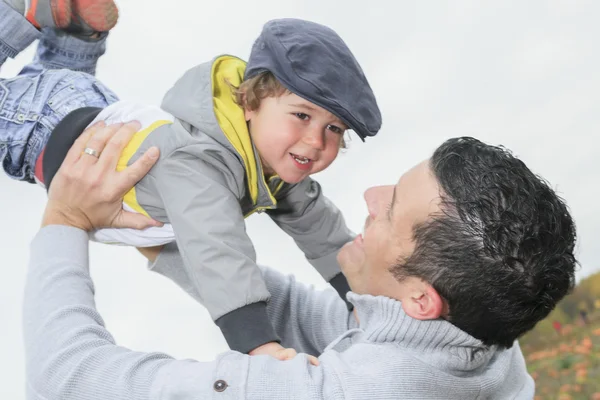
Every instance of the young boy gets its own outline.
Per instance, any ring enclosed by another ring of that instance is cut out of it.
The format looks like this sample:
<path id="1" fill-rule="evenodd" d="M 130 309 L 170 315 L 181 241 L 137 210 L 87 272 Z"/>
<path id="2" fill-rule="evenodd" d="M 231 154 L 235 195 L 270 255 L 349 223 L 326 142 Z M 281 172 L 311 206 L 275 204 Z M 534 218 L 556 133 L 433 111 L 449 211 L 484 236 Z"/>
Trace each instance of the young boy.
<path id="1" fill-rule="evenodd" d="M 308 176 L 326 168 L 334 161 L 343 142 L 343 133 L 350 127 L 363 139 L 379 132 L 381 118 L 373 93 L 358 63 L 340 37 L 331 29 L 308 21 L 285 19 L 267 22 L 253 47 L 248 63 L 231 56 L 222 56 L 188 70 L 166 94 L 160 108 L 117 101 L 117 97 L 89 74 L 67 70 L 46 70 L 39 62 L 25 68 L 17 78 L 1 82 L 8 94 L 0 112 L 11 117 L 0 122 L 1 139 L 10 145 L 25 143 L 17 153 L 0 149 L 6 172 L 17 179 L 39 182 L 48 188 L 70 145 L 87 126 L 97 121 L 111 123 L 138 120 L 142 126 L 122 154 L 118 169 L 131 164 L 150 147 L 157 146 L 161 153 L 159 163 L 125 196 L 124 208 L 144 214 L 164 223 L 163 227 L 153 227 L 141 231 L 128 229 L 102 229 L 91 235 L 96 241 L 144 247 L 176 242 L 185 264 L 184 280 L 190 283 L 189 292 L 207 308 L 232 349 L 251 354 L 269 354 L 281 359 L 293 356 L 296 352 L 282 347 L 265 311 L 270 295 L 263 281 L 252 244 L 245 231 L 244 218 L 255 212 L 265 212 L 294 239 L 309 261 L 343 298 L 349 289 L 336 261 L 337 251 L 355 236 L 346 226 L 340 212 L 322 193 L 319 185 Z M 36 60 L 43 59 L 46 50 L 63 39 L 48 32 L 49 38 L 42 39 Z M 97 157 L 102 150 L 92 136 L 82 157 Z M 83 25 L 88 36 L 96 37 L 88 22 Z"/>

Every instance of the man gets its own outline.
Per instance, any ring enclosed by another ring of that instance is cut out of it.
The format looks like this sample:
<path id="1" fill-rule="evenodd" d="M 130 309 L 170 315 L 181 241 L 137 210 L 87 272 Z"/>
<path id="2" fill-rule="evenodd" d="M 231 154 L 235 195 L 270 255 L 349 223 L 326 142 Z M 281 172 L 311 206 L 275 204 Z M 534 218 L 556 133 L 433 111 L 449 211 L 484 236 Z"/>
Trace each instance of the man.
<path id="1" fill-rule="evenodd" d="M 156 159 L 147 155 L 121 174 L 113 170 L 122 146 L 138 127 L 132 124 L 121 127 L 90 127 L 74 145 L 50 188 L 48 204 L 40 232 L 33 241 L 24 308 L 28 393 L 33 399 L 149 399 L 402 399 L 533 398 L 534 387 L 515 339 L 543 319 L 573 285 L 575 231 L 568 209 L 552 190 L 509 153 L 470 138 L 451 139 L 438 148 L 432 157 L 405 173 L 396 185 L 369 189 L 365 195 L 370 213 L 363 233 L 343 248 L 338 257 L 352 289 L 347 298 L 354 304 L 356 315 L 331 290 L 317 291 L 267 268 L 262 272 L 273 295 L 267 312 L 284 344 L 319 356 L 320 366 L 314 366 L 303 356 L 284 362 L 265 356 L 250 356 L 228 351 L 209 363 L 174 360 L 163 354 L 134 352 L 116 345 L 104 327 L 94 304 L 93 287 L 87 264 L 87 231 L 105 226 L 149 226 L 154 222 L 121 211 L 121 197 L 149 170 Z M 154 263 L 154 268 L 189 289 L 172 249 L 165 247 Z M 105 149 L 98 158 L 82 152 L 91 137 Z"/>

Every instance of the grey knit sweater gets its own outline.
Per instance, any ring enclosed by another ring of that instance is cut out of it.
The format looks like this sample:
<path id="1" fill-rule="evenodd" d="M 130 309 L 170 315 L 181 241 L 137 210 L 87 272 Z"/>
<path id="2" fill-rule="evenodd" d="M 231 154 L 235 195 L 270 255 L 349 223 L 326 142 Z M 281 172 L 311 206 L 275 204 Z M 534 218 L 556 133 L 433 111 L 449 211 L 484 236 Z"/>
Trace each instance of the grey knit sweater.
<path id="1" fill-rule="evenodd" d="M 33 241 L 24 301 L 24 324 L 28 399 L 88 400 L 100 399 L 358 399 L 532 399 L 535 385 L 526 371 L 523 356 L 517 344 L 508 350 L 487 346 L 443 320 L 417 321 L 404 314 L 400 302 L 387 298 L 349 293 L 349 300 L 355 305 L 360 321 L 358 325 L 334 290 L 317 291 L 269 269 L 264 270 L 265 279 L 272 296 L 268 311 L 273 324 L 285 345 L 320 356 L 320 367 L 311 366 L 303 355 L 284 363 L 267 356 L 249 356 L 234 352 L 222 353 L 212 363 L 173 359 L 165 354 L 135 352 L 116 345 L 95 307 L 93 285 L 88 268 L 88 235 L 81 230 L 62 226 L 49 226 L 40 230 Z M 165 255 L 160 272 L 177 281 L 176 270 Z"/>

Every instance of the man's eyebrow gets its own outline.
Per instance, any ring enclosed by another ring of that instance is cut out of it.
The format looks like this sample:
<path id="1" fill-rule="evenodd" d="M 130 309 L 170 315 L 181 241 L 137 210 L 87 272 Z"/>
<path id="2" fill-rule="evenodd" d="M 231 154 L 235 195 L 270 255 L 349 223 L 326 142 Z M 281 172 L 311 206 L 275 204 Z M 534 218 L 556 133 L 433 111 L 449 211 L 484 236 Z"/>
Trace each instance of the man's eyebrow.
<path id="1" fill-rule="evenodd" d="M 392 218 L 393 210 L 394 204 L 395 206 L 396 195 L 396 191 L 397 185 L 394 186 L 394 187 L 392 199 L 389 208 L 388 217 L 391 221 Z"/>

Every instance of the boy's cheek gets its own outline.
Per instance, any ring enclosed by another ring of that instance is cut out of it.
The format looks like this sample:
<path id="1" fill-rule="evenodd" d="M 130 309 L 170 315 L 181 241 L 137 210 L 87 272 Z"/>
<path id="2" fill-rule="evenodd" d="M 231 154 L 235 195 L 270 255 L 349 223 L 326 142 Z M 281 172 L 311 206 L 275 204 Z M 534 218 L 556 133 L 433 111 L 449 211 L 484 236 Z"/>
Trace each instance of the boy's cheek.
<path id="1" fill-rule="evenodd" d="M 327 164 L 326 167 L 327 167 L 333 163 L 339 154 L 341 149 L 341 148 L 338 144 L 338 146 L 333 148 L 331 152 L 331 154 L 329 154 L 326 156 L 327 160 Z"/>

